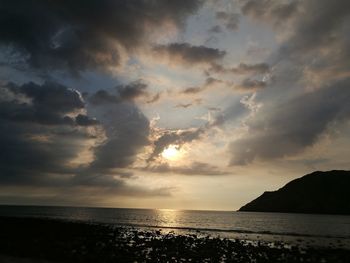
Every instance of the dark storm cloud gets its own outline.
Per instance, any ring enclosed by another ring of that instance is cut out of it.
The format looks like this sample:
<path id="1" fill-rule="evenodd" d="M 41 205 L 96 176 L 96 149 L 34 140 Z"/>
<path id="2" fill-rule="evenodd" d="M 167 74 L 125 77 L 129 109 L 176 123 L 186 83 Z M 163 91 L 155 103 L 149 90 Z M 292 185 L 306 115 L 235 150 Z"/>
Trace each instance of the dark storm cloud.
<path id="1" fill-rule="evenodd" d="M 99 124 L 99 122 L 97 120 L 86 115 L 84 115 L 80 114 L 76 116 L 75 120 L 78 125 L 83 126 L 91 126 Z"/>
<path id="2" fill-rule="evenodd" d="M 210 65 L 221 60 L 227 53 L 218 49 L 204 46 L 194 46 L 190 44 L 186 43 L 172 43 L 167 45 L 160 45 L 153 48 L 155 54 L 161 57 L 168 59 L 170 63 L 178 63 L 187 65 L 191 66 L 192 65 L 201 64 Z"/>
<path id="3" fill-rule="evenodd" d="M 67 113 L 74 117 L 75 111 L 83 110 L 84 104 L 78 92 L 56 83 L 44 83 L 42 86 L 34 83 L 30 83 L 19 86 L 13 84 L 5 85 L 0 88 L 0 94 L 5 96 L 0 96 L 0 142 L 1 146 L 0 155 L 0 167 L 1 173 L 0 180 L 2 184 L 16 184 L 20 185 L 25 184 L 54 184 L 65 180 L 63 177 L 54 179 L 54 174 L 69 174 L 74 171 L 69 165 L 70 161 L 77 157 L 85 142 L 93 138 L 93 135 L 82 128 L 75 122 L 74 118 L 66 115 Z"/>
<path id="4" fill-rule="evenodd" d="M 108 91 L 104 90 L 99 90 L 92 95 L 88 97 L 88 100 L 91 104 L 96 105 L 102 105 L 112 103 L 119 103 L 120 101 L 119 97 L 116 95 L 110 94 Z"/>
<path id="5" fill-rule="evenodd" d="M 165 0 L 138 0 L 124 1 L 120 0 L 60 1 L 56 0 L 52 1 L 46 0 L 32 1 L 15 0 L 11 1 L 1 1 L 0 18 L 0 43 L 11 47 L 22 54 L 24 58 L 31 67 L 48 70 L 53 69 L 64 69 L 68 68 L 73 71 L 77 71 L 94 68 L 101 68 L 118 65 L 120 61 L 120 56 L 116 43 L 129 51 L 144 44 L 150 34 L 160 28 L 165 23 L 170 23 L 178 27 L 182 26 L 186 17 L 196 11 L 201 4 L 200 0 L 183 0 L 177 1 Z"/>
<path id="6" fill-rule="evenodd" d="M 84 108 L 84 103 L 80 93 L 59 84 L 51 82 L 47 82 L 42 85 L 39 85 L 32 82 L 19 86 L 11 83 L 1 88 L 6 90 L 12 93 L 13 99 L 6 101 L 2 101 L 0 113 L 1 117 L 10 121 L 29 122 L 48 125 L 74 125 L 74 119 L 67 115 L 69 113 L 80 110 Z M 22 96 L 22 102 L 20 99 Z"/>
<path id="7" fill-rule="evenodd" d="M 148 120 L 132 102 L 126 102 L 92 105 L 87 108 L 79 92 L 59 84 L 47 82 L 41 85 L 34 83 L 29 83 L 21 85 L 7 84 L 0 86 L 0 184 L 4 187 L 16 187 L 20 190 L 24 187 L 30 196 L 38 187 L 42 187 L 40 193 L 45 197 L 45 192 L 56 193 L 62 198 L 68 194 L 73 198 L 72 202 L 78 201 L 76 191 L 83 195 L 94 195 L 92 199 L 96 200 L 96 195 L 106 197 L 120 195 L 146 196 L 169 195 L 172 189 L 158 188 L 151 189 L 130 186 L 125 182 L 132 179 L 130 172 L 119 170 L 132 164 L 142 147 L 148 144 L 149 124 Z M 92 114 L 86 115 L 86 111 Z M 85 157 L 85 153 L 90 153 Z"/>
<path id="8" fill-rule="evenodd" d="M 72 111 L 72 110 L 84 108 L 84 103 L 80 94 L 78 91 L 71 89 L 57 83 L 51 82 L 47 82 L 42 85 L 38 85 L 32 82 L 27 84 L 24 84 L 17 89 L 13 87 L 12 91 L 18 91 L 24 94 L 28 97 L 32 99 L 33 104 L 37 106 L 40 110 L 47 111 L 55 111 L 64 113 Z"/>
<path id="9" fill-rule="evenodd" d="M 137 80 L 125 85 L 118 85 L 112 93 L 106 90 L 99 90 L 93 94 L 87 97 L 89 102 L 93 105 L 98 106 L 96 105 L 112 104 L 121 103 L 125 101 L 133 101 L 140 98 L 144 98 L 146 103 L 151 103 L 156 102 L 160 97 L 159 92 L 154 95 L 150 94 L 147 89 L 148 89 L 148 85 L 141 80 Z"/>
<path id="10" fill-rule="evenodd" d="M 235 13 L 230 13 L 221 11 L 216 13 L 216 18 L 222 22 L 228 30 L 234 31 L 238 29 L 239 23 L 239 19 L 240 15 Z"/>
<path id="11" fill-rule="evenodd" d="M 275 105 L 274 108 L 268 110 L 269 115 L 265 116 L 263 112 L 259 112 L 257 117 L 248 122 L 249 127 L 249 135 L 231 143 L 230 149 L 231 149 L 232 156 L 231 165 L 244 165 L 249 163 L 256 159 L 270 159 L 279 158 L 296 154 L 308 147 L 316 143 L 320 136 L 326 132 L 330 124 L 340 123 L 350 118 L 350 104 L 348 103 L 350 98 L 350 79 L 345 79 L 327 85 L 313 92 L 310 92 L 295 98 L 282 105 Z"/>
<path id="12" fill-rule="evenodd" d="M 91 164 L 89 169 L 93 171 L 102 172 L 106 172 L 110 169 L 127 167 L 135 161 L 136 156 L 145 145 L 149 144 L 148 135 L 149 137 L 149 121 L 137 107 L 133 102 L 122 102 L 118 103 L 111 103 L 109 104 L 93 105 L 90 109 L 88 113 L 97 118 L 104 128 L 106 136 L 107 137 L 105 142 L 94 149 L 95 155 L 95 159 Z"/>
<path id="13" fill-rule="evenodd" d="M 181 166 L 170 166 L 169 164 L 165 163 L 158 165 L 147 167 L 147 169 L 146 170 L 151 172 L 158 173 L 172 173 L 186 175 L 202 175 L 200 176 L 206 175 L 210 176 L 215 175 L 228 175 L 229 173 L 225 171 L 220 170 L 219 167 L 205 163 L 199 162 L 194 162 L 189 165 Z"/>
<path id="14" fill-rule="evenodd" d="M 126 100 L 131 101 L 137 98 L 148 95 L 147 88 L 148 87 L 147 84 L 146 84 L 141 81 L 136 81 L 124 86 L 118 86 L 117 89 L 119 93 L 119 95 L 122 100 Z"/>

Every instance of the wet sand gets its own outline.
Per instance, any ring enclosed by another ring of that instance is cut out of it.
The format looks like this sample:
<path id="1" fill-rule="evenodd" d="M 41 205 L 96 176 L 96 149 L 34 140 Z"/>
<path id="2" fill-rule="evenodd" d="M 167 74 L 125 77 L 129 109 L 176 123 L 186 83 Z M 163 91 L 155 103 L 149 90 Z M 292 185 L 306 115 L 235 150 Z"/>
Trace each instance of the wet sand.
<path id="1" fill-rule="evenodd" d="M 296 246 L 288 246 L 277 242 L 273 243 L 253 242 L 246 240 L 232 240 L 194 234 L 177 234 L 160 230 L 147 230 L 117 227 L 111 225 L 91 224 L 80 222 L 72 222 L 44 219 L 0 217 L 0 261 L 12 263 L 57 262 L 193 262 L 349 262 L 350 250 L 327 248 L 303 248 Z"/>

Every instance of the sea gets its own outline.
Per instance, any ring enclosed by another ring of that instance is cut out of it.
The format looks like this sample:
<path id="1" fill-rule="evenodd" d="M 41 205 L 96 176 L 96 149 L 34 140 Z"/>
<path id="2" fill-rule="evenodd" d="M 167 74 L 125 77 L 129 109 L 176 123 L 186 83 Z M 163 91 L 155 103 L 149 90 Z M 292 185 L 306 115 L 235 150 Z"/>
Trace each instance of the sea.
<path id="1" fill-rule="evenodd" d="M 254 242 L 266 242 L 270 244 L 282 242 L 288 245 L 295 245 L 309 247 L 325 247 L 350 249 L 350 216 L 342 215 L 301 214 L 283 213 L 244 212 L 228 211 L 208 211 L 186 210 L 156 209 L 99 208 L 76 207 L 30 206 L 15 206 L 1 205 L 0 210 L 0 216 L 15 217 L 45 218 L 101 224 L 109 224 L 132 229 L 159 230 L 163 233 L 186 234 L 194 234 L 198 236 L 204 236 L 246 240 Z"/>

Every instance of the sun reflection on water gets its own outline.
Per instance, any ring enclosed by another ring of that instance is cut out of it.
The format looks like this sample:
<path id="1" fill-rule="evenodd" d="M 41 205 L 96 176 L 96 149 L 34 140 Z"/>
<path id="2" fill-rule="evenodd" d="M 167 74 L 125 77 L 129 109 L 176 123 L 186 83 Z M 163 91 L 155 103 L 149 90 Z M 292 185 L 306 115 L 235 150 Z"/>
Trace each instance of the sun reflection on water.
<path id="1" fill-rule="evenodd" d="M 180 210 L 170 209 L 156 209 L 157 216 L 159 221 L 160 225 L 166 227 L 173 227 L 178 226 L 181 215 L 180 217 L 181 212 Z"/>

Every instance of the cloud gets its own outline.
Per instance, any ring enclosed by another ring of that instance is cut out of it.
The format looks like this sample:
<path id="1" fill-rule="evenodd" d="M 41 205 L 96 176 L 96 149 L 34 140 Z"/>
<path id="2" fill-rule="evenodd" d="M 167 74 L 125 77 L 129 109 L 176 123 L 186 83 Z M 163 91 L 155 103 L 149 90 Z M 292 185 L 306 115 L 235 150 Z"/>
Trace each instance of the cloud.
<path id="1" fill-rule="evenodd" d="M 301 13 L 296 16 L 293 26 L 293 30 L 288 41 L 284 44 L 280 50 L 280 57 L 288 55 L 291 60 L 295 60 L 298 63 L 303 63 L 308 72 L 316 74 L 320 83 L 329 79 L 335 79 L 350 75 L 350 52 L 349 45 L 350 41 L 348 37 L 350 30 L 348 26 L 350 14 L 350 6 L 349 1 L 324 1 L 320 3 L 319 1 L 307 1 L 300 7 L 310 13 L 310 18 L 305 18 Z M 312 12 L 317 8 L 318 12 Z"/>
<path id="2" fill-rule="evenodd" d="M 203 89 L 203 87 L 189 87 L 187 88 L 182 91 L 181 92 L 181 93 L 186 94 L 195 94 L 200 93 Z"/>
<path id="3" fill-rule="evenodd" d="M 47 82 L 41 85 L 32 82 L 21 85 L 5 84 L 0 86 L 0 142 L 1 146 L 0 155 L 0 181 L 3 195 L 12 193 L 6 190 L 15 188 L 29 198 L 33 194 L 47 196 L 58 195 L 57 203 L 67 195 L 71 197 L 73 202 L 77 201 L 80 195 L 90 195 L 93 200 L 121 195 L 140 196 L 167 196 L 171 194 L 171 188 L 150 188 L 130 185 L 128 181 L 133 180 L 132 174 L 122 168 L 130 168 L 137 156 L 144 146 L 149 144 L 149 121 L 132 102 L 89 104 L 87 105 L 78 91 L 57 83 Z"/>
<path id="4" fill-rule="evenodd" d="M 261 56 L 267 55 L 270 51 L 270 49 L 266 47 L 260 47 L 256 44 L 253 44 L 247 48 L 246 55 L 250 57 L 255 58 Z"/>
<path id="5" fill-rule="evenodd" d="M 217 33 L 222 33 L 222 29 L 221 28 L 219 25 L 216 25 L 214 26 L 207 31 L 210 33 L 214 33 L 219 34 Z"/>
<path id="6" fill-rule="evenodd" d="M 10 184 L 22 185 L 27 184 L 51 184 L 64 181 L 66 176 L 56 177 L 57 174 L 68 175 L 75 171 L 70 164 L 72 160 L 76 159 L 80 152 L 95 141 L 95 136 L 93 132 L 82 126 L 79 122 L 75 122 L 75 117 L 80 115 L 84 107 L 84 103 L 78 92 L 56 83 L 45 83 L 41 85 L 33 83 L 29 83 L 18 86 L 11 83 L 0 87 L 0 93 L 8 95 L 0 97 L 0 140 L 2 146 L 0 152 L 0 167 L 1 173 L 0 180 L 3 185 Z"/>
<path id="7" fill-rule="evenodd" d="M 88 97 L 89 102 L 94 105 L 102 105 L 112 103 L 119 103 L 120 101 L 119 97 L 117 95 L 113 95 L 108 92 L 109 91 L 103 90 L 99 90 L 92 95 Z"/>
<path id="8" fill-rule="evenodd" d="M 76 123 L 81 126 L 91 126 L 99 124 L 99 120 L 98 122 L 97 120 L 86 115 L 78 114 L 75 119 Z"/>
<path id="9" fill-rule="evenodd" d="M 251 0 L 249 1 L 242 1 L 242 12 L 256 19 L 262 20 L 273 24 L 278 32 L 282 35 L 283 42 L 275 56 L 277 62 L 282 61 L 287 59 L 296 64 L 302 65 L 306 73 L 318 79 L 319 83 L 330 78 L 344 77 L 349 75 L 350 62 L 349 40 L 346 36 L 350 32 L 347 26 L 350 14 L 350 7 L 349 2 L 345 0 L 337 1 L 319 1 L 315 0 L 299 1 L 279 1 L 269 0 L 259 1 Z"/>
<path id="10" fill-rule="evenodd" d="M 143 99 L 148 104 L 156 102 L 160 97 L 160 93 L 153 94 L 149 93 L 148 89 L 148 85 L 141 80 L 137 80 L 124 85 L 118 85 L 115 90 L 110 92 L 106 90 L 99 90 L 87 97 L 89 102 L 93 105 L 116 104 L 121 103 L 127 101 L 132 102 L 139 99 Z"/>
<path id="11" fill-rule="evenodd" d="M 156 56 L 158 56 L 171 64 L 179 64 L 188 66 L 199 65 L 210 65 L 219 61 L 223 59 L 227 52 L 217 49 L 204 46 L 194 46 L 190 44 L 186 43 L 172 43 L 167 45 L 161 45 L 155 46 L 153 50 Z"/>
<path id="12" fill-rule="evenodd" d="M 152 96 L 147 100 L 146 101 L 147 104 L 151 104 L 156 102 L 160 100 L 161 96 L 161 92 L 159 92 L 157 93 Z"/>
<path id="13" fill-rule="evenodd" d="M 40 85 L 30 82 L 20 86 L 10 83 L 5 86 L 1 87 L 3 91 L 12 96 L 10 100 L 1 102 L 1 117 L 9 121 L 28 122 L 46 125 L 73 125 L 77 124 L 70 115 L 71 113 L 78 112 L 84 108 L 84 102 L 79 92 L 53 82 L 47 82 L 42 85 Z"/>
<path id="14" fill-rule="evenodd" d="M 215 88 L 219 86 L 228 86 L 232 85 L 230 84 L 229 83 L 219 79 L 211 77 L 208 77 L 202 85 L 198 87 L 189 87 L 181 91 L 180 93 L 187 95 L 197 94 L 210 88 Z"/>
<path id="15" fill-rule="evenodd" d="M 260 92 L 258 99 L 264 106 L 245 122 L 247 132 L 230 144 L 231 165 L 246 165 L 256 160 L 269 161 L 280 158 L 295 156 L 318 143 L 321 136 L 328 135 L 342 123 L 349 119 L 350 110 L 346 102 L 350 96 L 348 91 L 350 71 L 350 63 L 349 40 L 346 36 L 349 30 L 347 23 L 350 17 L 350 4 L 346 1 L 317 1 L 313 0 L 301 1 L 241 1 L 243 13 L 256 19 L 273 25 L 282 44 L 271 57 L 274 62 L 273 82 L 270 89 L 265 89 Z"/>
<path id="16" fill-rule="evenodd" d="M 348 2 L 343 0 L 334 2 L 324 2 L 320 3 L 319 1 L 312 0 L 304 2 L 302 7 L 309 11 L 314 10 L 315 7 L 319 7 L 320 13 L 311 13 L 311 17 L 307 19 L 305 18 L 295 24 L 295 29 L 291 37 L 297 43 L 289 43 L 296 48 L 301 48 L 304 50 L 310 50 L 310 48 L 318 47 L 328 45 L 340 40 L 343 36 L 338 34 L 344 33 L 343 30 L 342 25 L 347 22 L 346 18 L 350 15 L 350 6 Z M 298 19 L 302 18 L 300 12 L 297 17 Z"/>
<path id="17" fill-rule="evenodd" d="M 234 89 L 244 92 L 254 92 L 264 88 L 268 85 L 267 84 L 265 81 L 263 81 L 252 79 L 244 79 L 240 84 L 236 85 L 234 85 Z"/>
<path id="18" fill-rule="evenodd" d="M 187 108 L 191 106 L 193 106 L 193 104 L 191 103 L 180 103 L 176 105 L 173 107 L 178 108 Z"/>
<path id="19" fill-rule="evenodd" d="M 208 107 L 206 108 L 210 111 L 217 112 L 219 112 L 223 110 L 219 107 L 215 107 L 211 106 L 212 107 Z"/>
<path id="20" fill-rule="evenodd" d="M 192 128 L 181 130 L 182 129 L 176 130 L 155 130 L 151 131 L 157 136 L 153 141 L 153 147 L 152 151 L 147 160 L 148 163 L 150 163 L 156 159 L 169 145 L 177 145 L 180 149 L 183 144 L 192 142 L 201 138 L 207 132 L 213 128 L 221 126 L 225 120 L 222 115 L 218 115 L 211 121 L 207 123 L 204 126 L 196 128 Z"/>
<path id="21" fill-rule="evenodd" d="M 276 26 L 279 26 L 281 21 L 285 21 L 285 22 L 296 14 L 298 10 L 298 5 L 303 1 L 295 0 L 288 1 L 264 0 L 250 0 L 246 1 L 244 0 L 240 0 L 241 8 L 243 14 L 251 16 L 257 19 L 263 20 L 267 20 L 272 23 Z"/>
<path id="22" fill-rule="evenodd" d="M 146 171 L 150 171 L 156 173 L 171 173 L 185 175 L 201 175 L 201 176 L 205 175 L 209 176 L 218 175 L 228 175 L 229 173 L 225 171 L 219 169 L 219 167 L 205 163 L 199 162 L 193 162 L 189 165 L 181 166 L 172 166 L 166 163 L 163 163 L 158 165 L 150 166 L 146 168 Z"/>
<path id="23" fill-rule="evenodd" d="M 350 79 L 344 79 L 326 85 L 321 88 L 309 93 L 304 94 L 294 98 L 283 104 L 275 105 L 271 108 L 267 110 L 258 112 L 256 118 L 251 119 L 248 123 L 249 131 L 245 136 L 231 143 L 230 148 L 232 156 L 230 165 L 244 165 L 250 163 L 256 159 L 269 160 L 294 155 L 301 152 L 306 148 L 315 144 L 321 135 L 327 132 L 331 124 L 336 124 L 349 119 L 350 115 L 350 107 L 348 101 L 350 98 L 350 90 L 349 92 Z"/>
<path id="24" fill-rule="evenodd" d="M 197 139 L 204 133 L 205 129 L 203 128 L 193 128 L 195 129 L 179 130 L 175 130 L 173 131 L 169 130 L 163 131 L 159 137 L 155 140 L 154 139 L 153 146 L 154 144 L 153 150 L 149 157 L 147 161 L 150 162 L 152 161 L 162 153 L 165 148 L 172 144 L 179 145 L 181 146 L 182 144 L 190 142 Z"/>
<path id="25" fill-rule="evenodd" d="M 189 103 L 180 103 L 175 105 L 174 107 L 177 108 L 186 108 L 184 109 L 191 107 L 191 106 L 200 105 L 202 103 L 202 99 L 193 99 L 195 100 L 191 100 L 193 101 Z"/>
<path id="26" fill-rule="evenodd" d="M 147 84 L 146 84 L 139 80 L 140 81 L 136 81 L 124 86 L 118 86 L 117 89 L 119 93 L 119 95 L 122 100 L 126 100 L 131 101 L 137 98 L 142 97 L 148 95 L 147 88 Z"/>
<path id="27" fill-rule="evenodd" d="M 140 150 L 149 143 L 148 139 L 150 126 L 149 121 L 133 102 L 121 102 L 120 103 L 92 104 L 88 113 L 98 119 L 101 124 L 104 128 L 106 138 L 105 142 L 94 149 L 95 158 L 89 169 L 104 171 L 115 168 L 123 168 L 132 164 Z M 107 99 L 111 95 L 108 94 Z"/>
<path id="28" fill-rule="evenodd" d="M 216 13 L 216 18 L 224 23 L 225 26 L 228 30 L 235 31 L 238 29 L 239 23 L 239 19 L 240 15 L 236 13 L 230 13 L 221 11 Z"/>
<path id="29" fill-rule="evenodd" d="M 235 74 L 262 74 L 269 73 L 270 69 L 269 65 L 265 63 L 249 64 L 244 63 L 240 63 L 237 67 L 230 68 L 226 68 L 221 65 L 217 64 L 214 64 L 210 70 L 212 72 L 223 74 L 230 74 L 228 73 Z"/>
<path id="30" fill-rule="evenodd" d="M 269 83 L 266 81 L 247 78 L 242 81 L 242 82 L 238 84 L 234 84 L 233 82 L 225 80 L 223 80 L 211 77 L 208 77 L 205 81 L 202 86 L 196 87 L 189 87 L 181 91 L 180 90 L 180 94 L 188 95 L 190 96 L 196 94 L 197 94 L 206 90 L 211 89 L 211 90 L 220 88 L 233 89 L 237 91 L 244 92 L 255 92 L 263 89 L 267 87 Z M 195 103 L 191 103 L 190 107 L 192 105 Z"/>
<path id="31" fill-rule="evenodd" d="M 135 0 L 127 1 L 97 0 L 87 1 L 42 1 L 36 2 L 15 0 L 10 2 L 3 3 L 0 12 L 0 43 L 9 46 L 21 54 L 30 67 L 46 70 L 55 69 L 69 69 L 74 72 L 90 69 L 114 67 L 120 63 L 122 49 L 130 52 L 146 43 L 154 31 L 162 29 L 162 25 L 171 25 L 177 28 L 182 28 L 185 18 L 197 10 L 201 6 L 202 2 L 198 0 L 165 1 L 161 0 L 149 1 L 139 1 Z"/>

